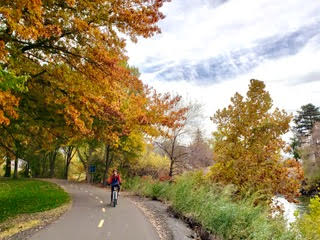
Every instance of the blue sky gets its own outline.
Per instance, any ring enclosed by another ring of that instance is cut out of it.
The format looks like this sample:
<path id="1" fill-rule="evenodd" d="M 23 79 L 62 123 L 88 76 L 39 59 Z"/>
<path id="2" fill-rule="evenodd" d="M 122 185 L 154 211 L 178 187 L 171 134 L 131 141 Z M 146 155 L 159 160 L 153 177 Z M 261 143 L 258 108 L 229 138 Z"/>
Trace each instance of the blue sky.
<path id="1" fill-rule="evenodd" d="M 311 102 L 319 106 L 320 102 L 320 1 L 315 0 L 181 0 L 173 0 L 162 8 L 167 17 L 159 23 L 163 33 L 150 39 L 142 39 L 136 44 L 129 42 L 127 48 L 131 64 L 139 68 L 142 80 L 162 92 L 168 91 L 174 94 L 180 94 L 186 98 L 199 102 L 204 105 L 204 129 L 210 129 L 214 128 L 208 119 L 216 110 L 229 105 L 230 97 L 237 91 L 245 95 L 250 79 L 255 78 L 264 81 L 274 100 L 274 105 L 285 109 L 289 112 L 295 112 L 301 105 Z"/>

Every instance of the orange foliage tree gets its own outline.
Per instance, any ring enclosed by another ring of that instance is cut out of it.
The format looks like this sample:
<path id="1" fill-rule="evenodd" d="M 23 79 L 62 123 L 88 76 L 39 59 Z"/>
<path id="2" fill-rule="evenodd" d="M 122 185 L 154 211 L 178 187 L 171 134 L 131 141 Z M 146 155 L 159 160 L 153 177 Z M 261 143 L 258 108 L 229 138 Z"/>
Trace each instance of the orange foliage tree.
<path id="1" fill-rule="evenodd" d="M 127 59 L 124 54 L 125 40 L 119 36 L 118 31 L 130 36 L 132 40 L 137 40 L 138 36 L 149 37 L 161 30 L 155 25 L 163 16 L 159 9 L 163 5 L 164 0 L 115 1 L 99 0 L 91 1 L 77 0 L 64 1 L 54 0 L 50 1 L 32 0 L 5 0 L 0 2 L 0 17 L 1 21 L 0 38 L 0 58 L 5 68 L 14 70 L 18 75 L 27 74 L 31 77 L 27 84 L 33 98 L 29 101 L 39 101 L 48 106 L 55 106 L 53 110 L 55 114 L 63 115 L 66 123 L 82 134 L 90 134 L 94 117 L 109 121 L 116 117 L 121 117 L 121 106 L 128 96 L 128 88 L 130 96 L 142 90 L 143 86 L 140 80 L 124 64 Z"/>
<path id="2" fill-rule="evenodd" d="M 173 126 L 175 121 L 183 114 L 178 111 L 169 111 L 180 98 L 167 95 L 160 95 L 143 85 L 135 70 L 127 66 L 127 58 L 125 54 L 125 36 L 129 36 L 133 41 L 137 41 L 139 36 L 146 38 L 160 32 L 157 22 L 165 16 L 159 11 L 166 0 L 95 0 L 91 1 L 79 0 L 62 1 L 58 0 L 2 0 L 0 4 L 0 66 L 6 71 L 14 72 L 16 76 L 29 76 L 24 85 L 28 92 L 20 92 L 10 93 L 11 105 L 17 107 L 19 98 L 20 102 L 17 112 L 12 111 L 10 116 L 14 121 L 18 113 L 21 118 L 12 125 L 30 138 L 42 141 L 41 147 L 50 149 L 50 145 L 73 146 L 84 139 L 96 139 L 115 146 L 122 136 L 128 136 L 133 130 L 138 130 L 151 135 L 158 134 L 157 125 Z M 16 131 L 9 126 L 8 132 L 15 138 Z M 8 140 L 1 136 L 0 142 L 4 143 Z M 1 103 L 1 94 L 6 97 L 4 93 L 0 92 L 0 105 Z M 4 123 L 9 123 L 6 119 L 2 118 Z M 19 147 L 25 143 L 20 140 Z M 14 143 L 10 149 L 17 148 Z"/>
<path id="3" fill-rule="evenodd" d="M 281 194 L 293 201 L 295 196 L 299 195 L 300 184 L 303 174 L 300 164 L 297 161 L 284 158 L 282 152 L 285 148 L 285 142 L 280 137 L 289 130 L 289 124 L 292 117 L 283 110 L 276 109 L 271 112 L 272 104 L 272 100 L 269 93 L 265 89 L 265 84 L 261 81 L 251 79 L 248 93 L 246 99 L 237 92 L 231 99 L 231 104 L 226 108 L 217 111 L 212 120 L 217 125 L 217 129 L 214 133 L 214 149 L 215 163 L 211 169 L 210 175 L 213 180 L 221 182 L 225 184 L 233 184 L 237 186 L 242 193 L 254 191 L 258 191 L 268 196 L 273 196 L 276 194 Z"/>

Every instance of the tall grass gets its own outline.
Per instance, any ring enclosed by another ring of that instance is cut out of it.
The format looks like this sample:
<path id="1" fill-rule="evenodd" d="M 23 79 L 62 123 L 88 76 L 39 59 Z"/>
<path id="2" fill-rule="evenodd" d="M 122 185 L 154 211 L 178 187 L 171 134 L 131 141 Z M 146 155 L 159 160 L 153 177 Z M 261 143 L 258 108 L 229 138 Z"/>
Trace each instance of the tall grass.
<path id="1" fill-rule="evenodd" d="M 320 239 L 320 196 L 316 196 L 310 200 L 309 209 L 309 211 L 305 213 L 300 217 L 296 223 L 297 226 L 300 230 L 301 234 L 305 240 L 311 240 Z"/>
<path id="2" fill-rule="evenodd" d="M 240 200 L 235 200 L 234 190 L 232 186 L 225 187 L 208 183 L 200 173 L 189 173 L 175 179 L 175 183 L 162 182 L 156 181 L 149 178 L 140 178 L 128 179 L 124 185 L 126 189 L 130 190 L 140 195 L 169 202 L 176 211 L 196 221 L 200 224 L 208 231 L 223 239 L 229 239 L 276 240 L 291 240 L 298 239 L 298 236 L 292 231 L 286 229 L 286 225 L 283 219 L 279 218 L 269 218 L 269 207 L 260 205 L 256 206 L 254 203 L 255 197 L 253 196 Z"/>

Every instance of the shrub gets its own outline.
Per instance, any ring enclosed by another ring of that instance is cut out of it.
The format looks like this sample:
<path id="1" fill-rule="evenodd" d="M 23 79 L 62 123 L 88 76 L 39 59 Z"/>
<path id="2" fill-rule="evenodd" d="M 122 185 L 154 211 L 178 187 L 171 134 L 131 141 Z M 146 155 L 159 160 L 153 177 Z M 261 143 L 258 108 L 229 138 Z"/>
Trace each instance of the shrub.
<path id="1" fill-rule="evenodd" d="M 166 176 L 168 176 L 169 171 L 170 161 L 167 157 L 160 155 L 153 151 L 153 147 L 151 145 L 147 145 L 145 151 L 144 151 L 142 156 L 138 162 L 132 166 L 131 165 L 130 173 L 132 174 L 141 176 L 146 175 L 150 175 L 154 177 L 155 178 L 162 178 Z"/>
<path id="2" fill-rule="evenodd" d="M 309 240 L 311 240 L 320 239 L 320 197 L 316 196 L 310 200 L 309 209 L 309 213 L 305 213 L 305 214 L 301 216 L 297 223 L 300 231 L 304 239 Z"/>

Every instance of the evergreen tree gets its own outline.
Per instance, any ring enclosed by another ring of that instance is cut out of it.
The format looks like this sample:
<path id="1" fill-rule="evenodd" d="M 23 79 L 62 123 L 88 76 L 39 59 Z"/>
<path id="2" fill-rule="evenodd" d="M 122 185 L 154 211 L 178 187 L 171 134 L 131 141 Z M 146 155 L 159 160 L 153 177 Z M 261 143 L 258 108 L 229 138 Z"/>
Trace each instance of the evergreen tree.
<path id="1" fill-rule="evenodd" d="M 301 155 L 299 149 L 299 144 L 300 146 L 299 139 L 295 136 L 289 140 L 291 140 L 290 147 L 291 145 L 291 151 L 290 151 L 294 158 L 298 160 L 299 159 L 301 159 Z"/>
<path id="2" fill-rule="evenodd" d="M 315 122 L 320 121 L 320 112 L 319 107 L 314 106 L 314 105 L 310 103 L 306 105 L 304 105 L 300 108 L 302 109 L 296 112 L 299 113 L 295 116 L 294 121 L 295 125 L 294 130 L 295 130 L 295 134 L 298 138 L 301 144 L 301 142 L 303 137 L 307 137 L 311 135 L 311 133 L 313 126 Z"/>

